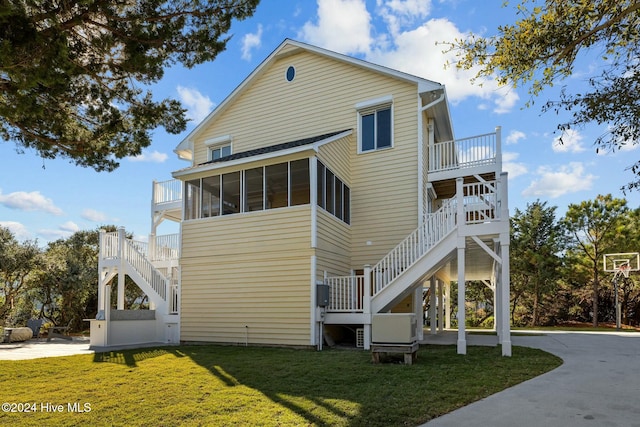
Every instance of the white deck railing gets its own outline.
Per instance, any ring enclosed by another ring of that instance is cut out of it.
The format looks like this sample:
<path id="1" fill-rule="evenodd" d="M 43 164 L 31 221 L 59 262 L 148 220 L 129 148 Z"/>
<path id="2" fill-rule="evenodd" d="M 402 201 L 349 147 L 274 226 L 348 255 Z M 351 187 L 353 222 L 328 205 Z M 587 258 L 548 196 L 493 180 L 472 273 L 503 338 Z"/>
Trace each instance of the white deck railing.
<path id="1" fill-rule="evenodd" d="M 372 268 L 373 289 L 375 294 L 381 291 L 396 278 L 451 232 L 456 227 L 456 204 L 455 199 L 449 199 L 444 202 L 442 206 L 437 212 L 426 215 L 423 224 L 415 230 Z"/>
<path id="2" fill-rule="evenodd" d="M 365 289 L 364 276 L 359 275 L 357 276 L 335 277 L 327 277 L 324 282 L 330 286 L 330 297 L 328 311 L 333 312 L 363 313 L 363 297 L 365 293 Z"/>
<path id="3" fill-rule="evenodd" d="M 173 179 L 171 180 L 163 181 L 159 182 L 155 181 L 153 183 L 153 203 L 157 205 L 158 204 L 168 203 L 180 201 L 182 200 L 182 182 L 179 180 Z"/>
<path id="4" fill-rule="evenodd" d="M 500 154 L 500 148 L 498 132 L 492 133 L 457 140 L 441 142 L 429 146 L 429 172 L 438 172 L 494 164 L 499 160 Z"/>
<path id="5" fill-rule="evenodd" d="M 485 182 L 478 182 L 463 185 L 463 193 L 465 220 L 466 224 L 474 224 L 492 221 L 499 219 L 500 215 L 498 207 L 497 181 L 489 181 Z"/>
<path id="6" fill-rule="evenodd" d="M 151 246 L 154 248 L 149 252 L 147 252 L 150 259 L 154 261 L 159 261 L 174 260 L 179 258 L 180 238 L 179 233 L 165 235 L 155 236 L 155 244 Z"/>

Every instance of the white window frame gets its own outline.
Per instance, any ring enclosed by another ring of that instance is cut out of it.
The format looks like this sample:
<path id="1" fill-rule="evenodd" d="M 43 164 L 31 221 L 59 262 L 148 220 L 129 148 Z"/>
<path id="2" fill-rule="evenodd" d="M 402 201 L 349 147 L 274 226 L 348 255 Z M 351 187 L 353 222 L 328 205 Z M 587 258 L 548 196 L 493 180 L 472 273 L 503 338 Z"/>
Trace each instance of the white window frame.
<path id="1" fill-rule="evenodd" d="M 222 135 L 224 136 L 215 137 L 207 140 L 203 143 L 208 149 L 208 160 L 210 161 L 214 160 L 213 153 L 217 150 L 221 150 L 229 146 L 229 154 L 233 154 L 232 139 L 232 135 Z"/>
<path id="2" fill-rule="evenodd" d="M 358 142 L 357 153 L 360 154 L 368 153 L 390 149 L 394 147 L 394 108 L 393 97 L 391 95 L 383 97 L 369 100 L 358 103 L 354 106 L 357 111 L 357 128 Z M 377 148 L 377 135 L 375 135 L 377 131 L 377 125 L 374 123 L 374 142 L 375 145 L 373 149 L 365 150 L 362 149 L 362 117 L 373 113 L 376 121 L 377 119 L 377 111 L 381 110 L 390 108 L 390 120 L 391 144 L 387 147 Z"/>

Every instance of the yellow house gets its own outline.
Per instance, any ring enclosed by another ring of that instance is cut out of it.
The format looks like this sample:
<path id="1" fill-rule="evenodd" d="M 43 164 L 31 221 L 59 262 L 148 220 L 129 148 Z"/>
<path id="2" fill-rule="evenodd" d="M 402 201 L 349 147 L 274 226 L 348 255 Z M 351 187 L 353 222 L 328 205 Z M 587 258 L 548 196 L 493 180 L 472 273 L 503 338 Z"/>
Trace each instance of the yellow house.
<path id="1" fill-rule="evenodd" d="M 423 297 L 427 288 L 432 334 L 451 326 L 449 282 L 458 282 L 458 306 L 465 306 L 465 281 L 482 280 L 495 291 L 496 327 L 504 355 L 510 355 L 507 178 L 501 163 L 500 130 L 473 138 L 455 139 L 444 85 L 293 40 L 286 40 L 177 146 L 175 153 L 191 165 L 173 173 L 174 180 L 154 184 L 153 225 L 148 246 L 129 245 L 153 265 L 146 279 L 131 264 L 117 235 L 103 235 L 99 298 L 105 314 L 92 323 L 92 335 L 102 333 L 95 345 L 120 344 L 110 317 L 123 309 L 110 310 L 108 282 L 121 272 L 143 281 L 162 275 L 164 282 L 154 286 L 140 285 L 147 294 L 155 292 L 156 341 L 213 342 L 247 345 L 321 346 L 325 342 L 350 338 L 367 350 L 372 343 L 418 341 L 423 338 Z M 168 239 L 155 236 L 155 228 L 164 219 L 180 221 L 181 233 Z M 464 310 L 458 314 L 458 353 L 466 353 Z M 129 337 L 127 343 L 142 339 Z"/>

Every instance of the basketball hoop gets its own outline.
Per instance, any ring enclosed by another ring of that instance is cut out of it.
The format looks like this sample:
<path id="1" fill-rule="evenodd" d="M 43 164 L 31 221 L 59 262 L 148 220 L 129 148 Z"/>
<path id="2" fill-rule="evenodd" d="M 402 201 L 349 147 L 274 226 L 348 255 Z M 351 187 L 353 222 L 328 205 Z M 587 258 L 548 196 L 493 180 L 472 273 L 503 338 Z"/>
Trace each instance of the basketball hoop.
<path id="1" fill-rule="evenodd" d="M 627 262 L 626 264 L 620 265 L 616 274 L 617 275 L 622 275 L 626 278 L 628 278 L 631 271 L 631 267 Z"/>
<path id="2" fill-rule="evenodd" d="M 627 253 L 619 253 L 605 254 L 603 257 L 603 263 L 604 271 L 607 272 L 614 273 L 613 276 L 612 283 L 614 288 L 616 317 L 616 328 L 618 331 L 621 327 L 621 305 L 619 302 L 619 289 L 618 278 L 622 276 L 627 279 L 632 271 L 640 271 L 640 252 L 629 252 Z"/>

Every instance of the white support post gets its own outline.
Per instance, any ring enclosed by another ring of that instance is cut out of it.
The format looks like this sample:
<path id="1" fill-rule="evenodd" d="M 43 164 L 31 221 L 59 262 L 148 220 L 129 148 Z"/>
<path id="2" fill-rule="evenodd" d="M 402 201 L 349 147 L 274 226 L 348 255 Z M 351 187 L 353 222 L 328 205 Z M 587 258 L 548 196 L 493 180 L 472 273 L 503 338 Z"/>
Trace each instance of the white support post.
<path id="1" fill-rule="evenodd" d="M 502 308 L 502 296 L 499 290 L 500 279 L 496 277 L 493 281 L 494 310 L 494 317 L 493 328 L 496 332 L 498 337 L 498 342 L 501 343 L 501 330 L 499 325 L 501 324 Z"/>
<path id="2" fill-rule="evenodd" d="M 111 292 L 112 286 L 108 284 L 105 288 L 105 295 L 104 304 L 105 302 L 104 311 L 104 318 L 105 322 L 104 327 L 105 327 L 104 336 L 104 345 L 107 346 L 109 345 L 110 326 L 111 298 Z"/>
<path id="3" fill-rule="evenodd" d="M 501 128 L 502 127 L 498 126 L 495 128 L 496 138 L 496 170 L 498 171 L 502 171 L 502 158 L 501 137 Z"/>
<path id="4" fill-rule="evenodd" d="M 445 285 L 445 328 L 447 329 L 451 329 L 451 285 L 448 281 Z"/>
<path id="5" fill-rule="evenodd" d="M 459 238 L 457 254 L 458 289 L 458 313 L 457 317 L 458 321 L 458 330 L 457 353 L 462 355 L 466 354 L 466 328 L 465 324 L 466 320 L 465 305 L 466 298 L 465 295 L 465 242 L 464 238 Z"/>
<path id="6" fill-rule="evenodd" d="M 104 258 L 103 250 L 105 243 L 106 232 L 103 228 L 99 232 L 99 248 L 98 271 L 98 310 L 101 310 L 104 306 L 104 296 L 105 288 L 104 280 L 106 276 L 103 265 L 103 256 Z"/>
<path id="7" fill-rule="evenodd" d="M 416 288 L 413 294 L 413 306 L 415 317 L 416 315 L 417 338 L 419 341 L 423 340 L 424 336 L 423 322 L 424 316 L 422 304 L 423 298 L 423 288 L 422 284 Z"/>
<path id="8" fill-rule="evenodd" d="M 436 280 L 435 276 L 432 276 L 429 281 L 429 295 L 430 299 L 429 310 L 430 330 L 430 334 L 435 335 L 437 332 L 436 306 L 437 295 Z"/>
<path id="9" fill-rule="evenodd" d="M 363 302 L 363 313 L 365 316 L 365 323 L 363 324 L 364 342 L 364 350 L 370 350 L 371 344 L 371 265 L 368 264 L 364 266 L 364 279 Z"/>
<path id="10" fill-rule="evenodd" d="M 120 264 L 118 270 L 117 300 L 117 310 L 124 310 L 125 294 L 125 277 L 126 265 L 124 245 L 125 245 L 125 231 L 124 227 L 118 227 L 118 248 Z"/>
<path id="11" fill-rule="evenodd" d="M 501 298 L 501 314 L 500 319 L 501 321 L 502 355 L 510 357 L 512 353 L 510 334 L 510 318 L 509 314 L 510 296 L 510 278 L 509 255 L 509 233 L 501 233 L 501 254 L 503 261 L 501 268 L 500 286 Z"/>
<path id="12" fill-rule="evenodd" d="M 438 332 L 443 332 L 444 328 L 443 315 L 443 283 L 441 280 L 437 280 L 438 296 L 437 301 L 438 303 L 437 308 L 438 328 Z"/>

